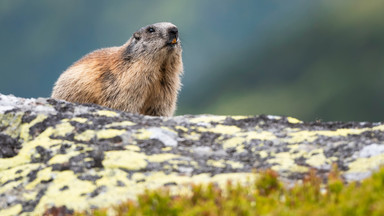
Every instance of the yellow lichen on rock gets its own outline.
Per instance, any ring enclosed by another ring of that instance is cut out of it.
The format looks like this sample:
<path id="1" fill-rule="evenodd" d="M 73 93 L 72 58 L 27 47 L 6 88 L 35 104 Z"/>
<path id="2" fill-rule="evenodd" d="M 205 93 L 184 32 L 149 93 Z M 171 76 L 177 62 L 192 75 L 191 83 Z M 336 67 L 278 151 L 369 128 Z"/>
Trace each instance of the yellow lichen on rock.
<path id="1" fill-rule="evenodd" d="M 224 160 L 207 160 L 207 165 L 216 167 L 220 168 L 224 168 L 226 165 Z"/>
<path id="2" fill-rule="evenodd" d="M 251 132 L 247 132 L 246 135 L 246 141 L 248 142 L 254 139 L 259 140 L 263 140 L 261 141 L 267 140 L 271 140 L 276 139 L 276 136 L 272 133 L 268 131 L 253 131 Z"/>
<path id="3" fill-rule="evenodd" d="M 126 149 L 126 150 L 139 152 L 140 151 L 140 147 L 139 147 L 135 145 L 127 145 L 123 147 Z"/>
<path id="4" fill-rule="evenodd" d="M 23 197 L 25 200 L 34 201 L 37 197 L 39 192 L 37 191 L 30 191 L 29 193 L 25 193 L 24 192 Z"/>
<path id="5" fill-rule="evenodd" d="M 114 122 L 107 125 L 106 124 L 106 128 L 117 127 L 121 127 L 132 126 L 136 124 L 130 121 L 123 121 L 121 122 Z"/>
<path id="6" fill-rule="evenodd" d="M 287 117 L 287 121 L 292 124 L 295 124 L 302 123 L 302 121 L 298 119 L 291 117 Z"/>
<path id="7" fill-rule="evenodd" d="M 79 117 L 74 117 L 76 118 L 64 119 L 61 121 L 66 122 L 72 122 L 70 121 L 82 123 L 87 123 L 91 124 L 92 122 L 91 123 L 88 119 Z"/>
<path id="8" fill-rule="evenodd" d="M 237 115 L 239 116 L 231 116 L 232 119 L 236 120 L 240 120 L 249 118 L 249 116 L 243 116 Z"/>
<path id="9" fill-rule="evenodd" d="M 0 188 L 0 193 L 5 193 L 14 190 L 14 188 L 23 183 L 26 180 L 22 178 L 28 175 L 29 174 L 31 170 L 36 170 L 41 166 L 38 164 L 23 164 L 25 165 L 16 166 L 12 168 L 3 170 L 0 169 L 1 174 L 0 177 L 0 182 L 4 183 L 9 182 L 7 184 L 3 184 Z M 0 158 L 0 166 L 1 164 L 2 160 Z"/>
<path id="10" fill-rule="evenodd" d="M 84 141 L 89 141 L 96 136 L 96 131 L 92 130 L 87 130 L 79 134 L 76 134 L 74 138 L 75 140 Z"/>
<path id="11" fill-rule="evenodd" d="M 239 146 L 240 144 L 241 146 L 244 141 L 245 143 L 245 138 L 243 137 L 237 136 L 239 137 L 235 137 L 222 141 L 223 148 L 226 149 L 231 148 L 235 148 Z"/>
<path id="12" fill-rule="evenodd" d="M 9 216 L 19 215 L 21 213 L 22 209 L 22 205 L 21 204 L 17 204 L 15 205 L 10 207 L 6 209 L 0 209 L 0 215 L 5 215 L 3 216 L 11 215 Z"/>
<path id="13" fill-rule="evenodd" d="M 147 160 L 150 162 L 154 162 L 159 163 L 167 161 L 180 157 L 181 156 L 173 154 L 165 153 L 163 154 L 159 154 L 149 155 L 147 156 Z"/>
<path id="14" fill-rule="evenodd" d="M 384 154 L 380 154 L 367 158 L 359 158 L 349 164 L 349 171 L 348 169 L 347 173 L 352 173 L 367 172 L 375 170 L 379 168 L 379 164 L 384 164 Z"/>
<path id="15" fill-rule="evenodd" d="M 298 165 L 295 163 L 295 159 L 294 155 L 293 155 L 288 152 L 280 152 L 282 153 L 277 153 L 273 155 L 274 157 L 270 159 L 268 159 L 268 162 L 271 164 L 276 164 L 271 167 L 271 168 L 276 171 L 282 171 L 297 172 L 301 173 L 309 171 L 308 170 L 308 168 L 303 166 Z"/>
<path id="16" fill-rule="evenodd" d="M 175 126 L 176 131 L 177 130 L 180 130 L 184 132 L 187 132 L 189 130 L 185 127 L 181 126 Z"/>
<path id="17" fill-rule="evenodd" d="M 80 154 L 80 152 L 76 151 L 67 151 L 66 154 L 58 154 L 52 157 L 48 162 L 48 164 L 58 164 L 65 163 L 69 162 L 70 158 L 74 156 L 76 156 Z"/>
<path id="18" fill-rule="evenodd" d="M 54 136 L 60 136 L 64 137 L 68 134 L 74 131 L 75 128 L 68 122 L 64 122 L 60 124 L 56 124 L 55 129 L 53 133 Z"/>
<path id="19" fill-rule="evenodd" d="M 19 126 L 23 123 L 21 123 L 22 115 L 21 113 L 16 115 L 11 113 L 5 114 L 0 113 L 0 125 L 6 129 L 3 132 L 9 135 L 14 138 L 17 138 L 20 134 L 21 127 Z"/>
<path id="20" fill-rule="evenodd" d="M 236 161 L 229 160 L 225 162 L 230 165 L 232 165 L 230 166 L 234 169 L 241 169 L 245 166 L 241 163 Z"/>
<path id="21" fill-rule="evenodd" d="M 306 163 L 312 167 L 319 168 L 326 166 L 330 167 L 332 165 L 333 161 L 330 159 L 326 157 L 325 157 L 323 149 L 317 149 L 312 151 L 308 154 L 308 158 L 306 159 Z"/>
<path id="22" fill-rule="evenodd" d="M 268 153 L 265 151 L 259 151 L 258 154 L 259 154 L 261 158 L 265 158 L 268 157 Z"/>
<path id="23" fill-rule="evenodd" d="M 33 189 L 38 184 L 42 181 L 47 181 L 53 178 L 55 174 L 52 172 L 52 168 L 51 167 L 47 167 L 47 168 L 40 170 L 37 174 L 37 175 L 36 179 L 25 186 L 26 189 L 29 190 Z"/>
<path id="24" fill-rule="evenodd" d="M 29 129 L 34 125 L 43 121 L 47 118 L 47 116 L 43 114 L 41 114 L 39 115 L 29 123 L 27 123 L 21 124 L 20 129 L 20 138 L 24 140 L 25 141 L 29 141 L 31 137 L 29 133 Z"/>
<path id="25" fill-rule="evenodd" d="M 106 110 L 100 110 L 95 113 L 98 115 L 109 117 L 117 117 L 119 114 L 117 112 Z"/>
<path id="26" fill-rule="evenodd" d="M 111 129 L 104 129 L 102 130 L 87 130 L 81 133 L 82 134 L 77 134 L 75 137 L 76 140 L 83 141 L 89 141 L 94 138 L 101 139 L 108 139 L 113 138 L 117 136 L 119 136 L 125 133 L 126 132 L 125 130 Z"/>
<path id="27" fill-rule="evenodd" d="M 130 170 L 139 170 L 146 167 L 147 165 L 147 161 L 146 163 L 147 156 L 143 153 L 139 153 L 131 151 L 107 151 L 109 152 L 105 152 L 105 157 L 102 163 L 104 167 L 109 168 L 124 168 Z"/>
<path id="28" fill-rule="evenodd" d="M 106 129 L 104 130 L 100 130 L 96 132 L 96 135 L 98 139 L 108 139 L 113 138 L 117 136 L 119 136 L 125 133 L 127 131 L 123 130 L 111 129 Z"/>
<path id="29" fill-rule="evenodd" d="M 90 193 L 96 189 L 96 185 L 89 181 L 85 181 L 79 180 L 73 171 L 60 171 L 62 172 L 54 173 L 55 177 L 51 185 L 45 193 L 36 207 L 34 212 L 37 215 L 41 215 L 45 212 L 47 208 L 54 206 L 62 206 L 64 205 L 71 209 L 76 209 L 77 211 L 81 211 L 89 208 L 89 204 L 87 200 L 88 199 L 84 199 L 84 195 Z"/>
<path id="30" fill-rule="evenodd" d="M 239 132 L 242 130 L 239 127 L 235 126 L 220 125 L 216 125 L 215 127 L 206 128 L 202 127 L 198 127 L 198 130 L 202 132 L 210 132 L 222 134 L 234 134 Z"/>
<path id="31" fill-rule="evenodd" d="M 24 145 L 23 147 L 15 157 L 9 158 L 0 158 L 0 171 L 11 167 L 15 167 L 26 164 L 30 163 L 31 159 L 31 156 L 36 152 L 35 148 L 38 146 L 52 146 L 61 143 L 61 141 L 52 139 L 52 140 L 47 137 L 43 136 L 42 137 L 38 136 L 41 138 L 37 138 L 29 142 L 27 142 L 22 145 Z"/>
<path id="32" fill-rule="evenodd" d="M 201 123 L 220 122 L 224 121 L 227 117 L 228 116 L 218 116 L 209 115 L 205 116 L 199 116 L 194 118 L 190 120 L 188 120 L 192 123 L 197 123 L 195 124 Z"/>
<path id="33" fill-rule="evenodd" d="M 260 141 L 268 140 L 272 140 L 276 138 L 276 136 L 272 133 L 267 131 L 263 131 L 261 132 L 240 132 L 236 133 L 236 135 L 231 138 L 227 139 L 220 139 L 220 143 L 222 143 L 224 149 L 233 148 L 235 148 L 238 153 L 239 151 L 239 153 L 244 151 L 244 145 L 245 145 L 253 140 L 262 140 Z"/>
<path id="34" fill-rule="evenodd" d="M 145 129 L 140 129 L 136 131 L 135 136 L 138 139 L 142 140 L 149 139 L 152 133 L 152 132 L 149 131 Z"/>
<path id="35" fill-rule="evenodd" d="M 161 149 L 163 152 L 171 151 L 172 149 L 172 147 L 165 147 Z"/>
<path id="36" fill-rule="evenodd" d="M 286 140 L 287 142 L 292 143 L 313 142 L 320 136 L 331 137 L 343 136 L 354 135 L 360 134 L 369 131 L 378 131 L 376 130 L 383 131 L 384 129 L 383 125 L 379 126 L 378 126 L 370 128 L 343 128 L 332 131 L 333 130 L 328 130 L 312 131 L 295 129 L 290 131 L 289 136 Z"/>

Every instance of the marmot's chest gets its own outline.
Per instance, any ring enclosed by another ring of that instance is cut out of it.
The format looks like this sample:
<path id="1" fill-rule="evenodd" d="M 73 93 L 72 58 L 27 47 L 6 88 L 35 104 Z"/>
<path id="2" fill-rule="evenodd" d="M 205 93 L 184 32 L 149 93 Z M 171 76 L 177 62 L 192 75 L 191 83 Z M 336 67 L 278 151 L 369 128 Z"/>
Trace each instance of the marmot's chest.
<path id="1" fill-rule="evenodd" d="M 161 113 L 165 111 L 163 111 L 165 106 L 168 105 L 172 97 L 170 93 L 167 90 L 161 83 L 160 81 L 157 82 L 152 84 L 149 90 L 146 94 L 147 95 L 143 95 L 145 99 L 143 106 L 141 108 L 141 113 L 148 115 L 152 115 L 154 116 L 161 115 Z"/>
<path id="2" fill-rule="evenodd" d="M 170 90 L 170 85 L 171 81 L 170 78 L 163 74 L 163 75 L 160 76 L 155 80 L 151 84 L 147 93 L 147 100 L 159 100 L 163 99 L 163 100 L 171 93 Z"/>

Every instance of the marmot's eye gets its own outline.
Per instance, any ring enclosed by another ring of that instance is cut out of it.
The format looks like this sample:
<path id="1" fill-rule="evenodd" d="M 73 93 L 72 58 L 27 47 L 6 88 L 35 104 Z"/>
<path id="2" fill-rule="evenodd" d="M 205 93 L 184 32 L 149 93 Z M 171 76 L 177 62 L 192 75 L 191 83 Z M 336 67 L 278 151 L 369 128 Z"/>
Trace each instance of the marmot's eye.
<path id="1" fill-rule="evenodd" d="M 146 30 L 151 33 L 155 32 L 155 29 L 152 27 L 150 27 Z"/>

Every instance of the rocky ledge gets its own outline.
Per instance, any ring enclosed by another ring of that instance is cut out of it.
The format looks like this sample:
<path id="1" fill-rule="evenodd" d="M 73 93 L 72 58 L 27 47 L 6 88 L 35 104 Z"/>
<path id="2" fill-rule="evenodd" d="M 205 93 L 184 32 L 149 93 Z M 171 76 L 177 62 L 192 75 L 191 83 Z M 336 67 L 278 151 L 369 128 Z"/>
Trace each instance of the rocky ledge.
<path id="1" fill-rule="evenodd" d="M 79 211 L 112 206 L 129 199 L 133 200 L 147 189 L 167 187 L 175 194 L 188 193 L 189 183 L 201 183 L 214 182 L 220 185 L 230 179 L 234 181 L 244 182 L 256 176 L 253 170 L 270 168 L 278 172 L 282 180 L 289 184 L 301 179 L 311 169 L 315 169 L 320 176 L 326 176 L 333 163 L 337 164 L 345 181 L 360 180 L 367 177 L 384 162 L 384 124 L 363 122 L 303 122 L 294 118 L 262 115 L 258 116 L 236 116 L 190 115 L 167 118 L 136 115 L 117 111 L 94 105 L 81 105 L 43 98 L 33 99 L 25 99 L 0 94 L 0 215 L 39 215 L 54 206 L 65 206 L 68 211 Z"/>

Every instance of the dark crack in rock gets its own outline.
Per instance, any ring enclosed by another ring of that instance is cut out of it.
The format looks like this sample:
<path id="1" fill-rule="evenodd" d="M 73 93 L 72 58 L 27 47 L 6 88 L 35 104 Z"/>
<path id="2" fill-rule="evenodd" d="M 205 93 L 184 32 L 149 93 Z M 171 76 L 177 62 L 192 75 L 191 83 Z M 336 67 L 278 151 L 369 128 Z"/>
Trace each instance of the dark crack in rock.
<path id="1" fill-rule="evenodd" d="M 21 148 L 21 143 L 17 140 L 6 134 L 4 134 L 0 132 L 0 158 L 7 158 L 14 157 L 18 153 Z"/>

